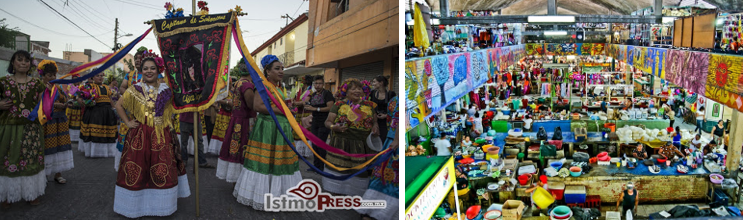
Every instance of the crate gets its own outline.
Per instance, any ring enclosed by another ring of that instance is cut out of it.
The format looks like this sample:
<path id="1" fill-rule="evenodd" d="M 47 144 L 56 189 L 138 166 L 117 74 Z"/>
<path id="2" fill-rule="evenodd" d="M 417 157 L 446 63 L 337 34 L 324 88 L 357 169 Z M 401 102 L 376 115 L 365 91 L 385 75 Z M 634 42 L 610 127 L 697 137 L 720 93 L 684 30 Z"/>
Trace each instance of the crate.
<path id="1" fill-rule="evenodd" d="M 713 201 L 714 202 L 719 202 L 721 205 L 726 206 L 729 204 L 729 198 L 725 192 L 721 190 L 714 190 Z"/>
<path id="2" fill-rule="evenodd" d="M 586 190 L 585 186 L 566 186 L 565 189 L 564 194 L 564 198 L 566 203 L 578 203 L 582 204 L 586 202 Z"/>
<path id="3" fill-rule="evenodd" d="M 621 213 L 617 211 L 607 211 L 606 214 L 606 220 L 621 220 Z"/>
<path id="4" fill-rule="evenodd" d="M 586 196 L 586 203 L 585 201 L 586 208 L 595 208 L 600 209 L 601 205 L 601 199 L 599 195 L 589 195 L 591 196 Z"/>

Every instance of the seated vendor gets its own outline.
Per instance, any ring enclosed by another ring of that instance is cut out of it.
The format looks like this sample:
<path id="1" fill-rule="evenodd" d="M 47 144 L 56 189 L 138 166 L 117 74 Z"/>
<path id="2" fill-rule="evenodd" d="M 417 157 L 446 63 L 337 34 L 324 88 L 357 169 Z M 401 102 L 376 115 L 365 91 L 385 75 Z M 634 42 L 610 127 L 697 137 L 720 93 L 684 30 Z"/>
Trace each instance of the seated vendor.
<path id="1" fill-rule="evenodd" d="M 660 147 L 659 154 L 666 157 L 667 159 L 671 159 L 675 156 L 673 155 L 679 155 L 680 157 L 684 157 L 684 154 L 675 147 L 672 143 L 673 142 L 667 142 L 665 145 Z"/>
<path id="2" fill-rule="evenodd" d="M 713 152 L 713 151 L 717 146 L 717 142 L 714 140 L 713 140 L 705 146 L 702 151 L 704 155 L 706 155 Z"/>
<path id="3" fill-rule="evenodd" d="M 639 160 L 641 160 L 648 159 L 649 157 L 647 152 L 644 148 L 642 144 L 637 144 L 639 145 L 635 148 L 637 149 L 633 149 L 632 155 Z"/>
<path id="4" fill-rule="evenodd" d="M 701 135 L 696 133 L 695 138 L 692 139 L 690 143 L 691 143 L 689 147 L 689 151 L 692 152 L 697 151 L 695 150 L 701 149 Z"/>

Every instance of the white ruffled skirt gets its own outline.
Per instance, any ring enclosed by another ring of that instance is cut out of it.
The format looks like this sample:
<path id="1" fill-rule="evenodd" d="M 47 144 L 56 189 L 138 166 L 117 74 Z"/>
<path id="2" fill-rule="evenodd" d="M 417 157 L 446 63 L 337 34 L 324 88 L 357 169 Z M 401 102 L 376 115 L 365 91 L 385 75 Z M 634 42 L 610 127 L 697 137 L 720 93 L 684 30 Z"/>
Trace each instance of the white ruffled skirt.
<path id="1" fill-rule="evenodd" d="M 361 196 L 367 191 L 369 183 L 369 178 L 353 177 L 349 179 L 344 181 L 331 179 L 323 176 L 322 181 L 322 189 L 329 192 L 333 193 L 346 195 L 351 196 Z M 326 168 L 325 167 L 324 172 L 338 176 L 345 175 Z"/>
<path id="2" fill-rule="evenodd" d="M 72 142 L 78 142 L 80 141 L 79 137 L 80 133 L 80 130 L 76 130 L 70 129 L 69 131 L 69 135 Z"/>
<path id="3" fill-rule="evenodd" d="M 117 173 L 118 171 L 118 169 L 120 165 L 121 155 L 122 157 L 122 152 L 119 152 L 118 150 L 113 154 L 115 154 L 114 157 L 115 161 L 114 159 L 114 168 Z"/>
<path id="4" fill-rule="evenodd" d="M 45 193 L 45 189 L 47 182 L 46 175 L 46 171 L 43 170 L 38 173 L 31 176 L 10 177 L 0 176 L 0 202 L 7 202 L 12 203 L 20 201 L 22 199 L 26 201 L 32 201 Z"/>
<path id="5" fill-rule="evenodd" d="M 138 218 L 144 216 L 168 216 L 174 213 L 177 209 L 177 199 L 190 196 L 190 190 L 187 175 L 182 175 L 178 177 L 178 185 L 168 189 L 145 189 L 137 191 L 132 191 L 115 185 L 114 212 L 129 218 Z"/>
<path id="6" fill-rule="evenodd" d="M 382 209 L 356 209 L 357 212 L 361 214 L 366 214 L 375 219 L 397 219 L 399 216 L 399 211 L 398 209 L 399 205 L 398 198 L 396 198 L 376 190 L 369 189 L 362 196 L 363 200 L 381 200 L 386 201 L 386 208 Z"/>
<path id="7" fill-rule="evenodd" d="M 271 193 L 275 197 L 285 194 L 288 189 L 296 186 L 302 179 L 300 171 L 297 171 L 290 175 L 286 175 L 276 176 L 263 174 L 251 171 L 243 167 L 234 190 L 233 193 L 239 203 L 249 206 L 256 210 L 263 211 L 265 210 L 265 194 Z"/>
<path id="8" fill-rule="evenodd" d="M 312 156 L 313 156 L 313 154 L 309 148 L 303 141 L 299 140 L 295 140 L 294 145 L 297 150 L 299 154 L 306 158 Z M 313 144 L 312 143 L 308 141 L 309 144 Z"/>
<path id="9" fill-rule="evenodd" d="M 61 172 L 70 170 L 74 168 L 73 154 L 72 150 L 65 150 L 67 151 L 58 152 L 54 154 L 49 155 L 45 155 L 44 159 L 45 165 L 45 174 L 48 175 Z"/>
<path id="10" fill-rule="evenodd" d="M 119 151 L 116 147 L 116 143 L 104 143 L 84 142 L 78 142 L 78 149 L 82 148 L 81 152 L 84 152 L 86 157 L 96 158 L 97 157 L 115 157 L 115 154 Z"/>
<path id="11" fill-rule="evenodd" d="M 232 183 L 237 182 L 238 178 L 240 177 L 241 171 L 243 167 L 243 164 L 239 163 L 234 163 L 220 159 L 218 159 L 218 161 L 216 171 L 216 175 L 219 179 L 226 180 L 226 182 Z"/>
<path id="12" fill-rule="evenodd" d="M 204 146 L 208 146 L 206 152 L 207 153 L 216 154 L 214 155 L 219 155 L 221 150 L 221 147 L 223 143 L 222 141 L 214 139 L 212 139 L 209 144 Z"/>

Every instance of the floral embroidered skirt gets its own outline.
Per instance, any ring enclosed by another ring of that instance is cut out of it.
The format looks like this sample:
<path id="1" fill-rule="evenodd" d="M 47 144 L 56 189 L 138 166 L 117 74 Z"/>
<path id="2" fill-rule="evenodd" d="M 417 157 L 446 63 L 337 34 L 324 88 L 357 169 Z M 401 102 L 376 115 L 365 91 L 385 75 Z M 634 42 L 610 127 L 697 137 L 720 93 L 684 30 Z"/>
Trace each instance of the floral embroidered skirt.
<path id="1" fill-rule="evenodd" d="M 225 134 L 229 126 L 230 122 L 230 117 L 232 116 L 232 112 L 228 111 L 222 108 L 218 113 L 216 117 L 216 121 L 214 127 L 211 139 L 209 142 L 209 146 L 207 149 L 207 153 L 211 153 L 219 155 L 226 135 Z"/>
<path id="2" fill-rule="evenodd" d="M 220 149 L 216 175 L 218 178 L 227 180 L 227 182 L 236 182 L 240 174 L 244 161 L 244 150 L 248 143 L 251 125 L 251 121 L 255 118 L 249 118 L 246 116 L 235 114 L 230 120 L 225 133 L 225 137 Z"/>
<path id="3" fill-rule="evenodd" d="M 0 155 L 3 161 L 2 165 L 0 165 L 0 202 L 16 202 L 22 200 L 31 201 L 44 194 L 47 180 L 46 179 L 44 156 L 44 140 L 43 129 L 41 125 L 36 123 L 21 125 L 0 125 Z"/>

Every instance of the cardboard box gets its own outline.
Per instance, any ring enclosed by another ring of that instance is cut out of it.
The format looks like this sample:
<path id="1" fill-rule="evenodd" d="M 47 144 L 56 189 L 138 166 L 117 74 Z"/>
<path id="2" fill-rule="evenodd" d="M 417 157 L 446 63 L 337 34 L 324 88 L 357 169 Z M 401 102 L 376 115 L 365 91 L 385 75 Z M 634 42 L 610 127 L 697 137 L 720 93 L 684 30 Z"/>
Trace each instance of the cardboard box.
<path id="1" fill-rule="evenodd" d="M 508 200 L 503 204 L 502 209 L 502 214 L 503 220 L 520 220 L 525 206 L 523 202 L 518 200 Z"/>

